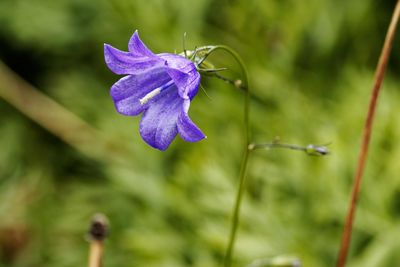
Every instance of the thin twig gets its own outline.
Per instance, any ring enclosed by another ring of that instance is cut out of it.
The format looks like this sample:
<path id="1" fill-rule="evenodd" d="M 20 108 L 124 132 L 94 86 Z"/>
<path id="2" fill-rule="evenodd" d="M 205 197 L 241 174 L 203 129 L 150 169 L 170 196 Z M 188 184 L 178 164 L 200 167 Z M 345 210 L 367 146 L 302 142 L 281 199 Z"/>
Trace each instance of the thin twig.
<path id="1" fill-rule="evenodd" d="M 213 73 L 214 76 L 234 86 L 240 89 L 245 91 L 247 90 L 246 86 L 245 86 L 239 82 L 241 81 L 239 80 L 235 80 L 231 79 L 219 74 L 220 73 Z"/>
<path id="2" fill-rule="evenodd" d="M 103 252 L 104 250 L 103 242 L 107 235 L 108 229 L 108 221 L 106 217 L 102 214 L 96 214 L 93 218 L 90 226 L 89 233 L 90 246 L 89 257 L 88 267 L 101 267 L 102 265 Z"/>
<path id="3" fill-rule="evenodd" d="M 118 160 L 123 159 L 124 155 L 128 153 L 125 146 L 114 140 L 109 140 L 99 131 L 46 95 L 27 82 L 8 67 L 0 60 L 0 99 L 2 98 L 26 116 L 48 131 L 87 156 L 99 160 Z"/>
<path id="4" fill-rule="evenodd" d="M 351 200 L 342 236 L 342 241 L 337 260 L 337 267 L 343 267 L 345 266 L 351 239 L 352 229 L 358 199 L 360 191 L 360 187 L 363 173 L 365 166 L 366 160 L 372 128 L 378 98 L 385 71 L 389 57 L 400 13 L 400 0 L 398 0 L 389 26 L 384 44 L 376 70 L 375 76 L 375 80 L 372 91 L 367 116 L 363 132 L 362 143 L 360 149 L 354 180 L 351 197 Z"/>
<path id="5" fill-rule="evenodd" d="M 3 98 L 25 115 L 64 141 L 72 146 L 85 151 L 89 150 L 89 145 L 93 143 L 93 140 L 98 140 L 99 133 L 88 124 L 53 100 L 45 95 L 25 81 L 0 61 L 0 98 Z"/>
<path id="6" fill-rule="evenodd" d="M 264 149 L 271 149 L 275 148 L 288 149 L 294 150 L 301 151 L 305 152 L 307 155 L 316 156 L 324 156 L 330 154 L 329 150 L 326 146 L 322 145 L 318 145 L 310 144 L 306 146 L 301 146 L 293 144 L 289 144 L 276 142 L 271 142 L 273 143 L 253 143 L 249 145 L 249 149 L 251 150 Z"/>

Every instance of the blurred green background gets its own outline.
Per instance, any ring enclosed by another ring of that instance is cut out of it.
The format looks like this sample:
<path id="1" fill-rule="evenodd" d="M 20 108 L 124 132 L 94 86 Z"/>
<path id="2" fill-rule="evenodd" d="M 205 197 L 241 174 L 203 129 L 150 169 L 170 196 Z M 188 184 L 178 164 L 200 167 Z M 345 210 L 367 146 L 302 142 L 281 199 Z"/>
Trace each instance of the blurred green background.
<path id="1" fill-rule="evenodd" d="M 104 266 L 164 266 L 220 266 L 226 246 L 242 148 L 242 95 L 220 80 L 205 78 L 201 81 L 209 97 L 201 89 L 191 106 L 190 115 L 209 138 L 198 143 L 186 143 L 177 138 L 166 152 L 159 152 L 146 145 L 138 134 L 139 117 L 125 117 L 116 113 L 108 92 L 111 85 L 120 78 L 108 70 L 103 60 L 103 42 L 125 50 L 133 30 L 138 29 L 142 39 L 154 52 L 182 51 L 182 33 L 188 32 L 187 47 L 214 44 L 226 44 L 237 50 L 247 64 L 253 96 L 251 106 L 252 129 L 255 142 L 268 142 L 279 136 L 282 141 L 304 145 L 331 143 L 332 154 L 326 158 L 310 157 L 300 152 L 278 150 L 257 151 L 250 163 L 248 187 L 244 200 L 235 254 L 235 266 L 244 266 L 256 259 L 288 254 L 300 258 L 304 266 L 334 266 L 348 201 L 359 144 L 375 68 L 395 1 L 354 0 L 350 1 L 324 0 L 235 1 L 217 0 L 136 1 L 132 0 L 0 0 L 0 60 L 26 81 L 98 130 L 98 137 L 71 146 L 63 141 L 63 133 L 53 134 L 30 118 L 29 112 L 42 108 L 50 115 L 58 112 L 36 102 L 35 98 L 25 97 L 24 107 L 32 107 L 24 113 L 1 97 L 20 88 L 3 70 L 0 79 L 0 217 L 0 266 L 46 267 L 83 266 L 87 264 L 88 245 L 85 238 L 91 216 L 100 211 L 109 217 L 112 232 L 106 242 Z M 397 115 L 400 110 L 400 44 L 396 38 L 378 109 L 349 258 L 349 267 L 391 267 L 400 265 L 400 143 L 400 126 Z M 237 66 L 229 57 L 219 54 L 212 56 L 219 67 L 229 67 L 231 77 L 238 77 Z M 45 125 L 62 125 L 68 129 L 70 122 L 53 120 L 48 116 Z M 73 129 L 68 133 L 78 139 L 86 134 L 84 129 Z"/>

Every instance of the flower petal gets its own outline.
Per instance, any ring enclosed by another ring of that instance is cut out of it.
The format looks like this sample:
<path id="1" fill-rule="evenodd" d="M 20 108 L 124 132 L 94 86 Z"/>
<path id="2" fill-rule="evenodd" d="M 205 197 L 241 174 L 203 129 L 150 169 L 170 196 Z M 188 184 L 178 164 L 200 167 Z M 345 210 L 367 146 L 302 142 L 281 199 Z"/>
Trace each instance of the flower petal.
<path id="1" fill-rule="evenodd" d="M 179 70 L 185 73 L 187 73 L 196 68 L 195 67 L 193 63 L 193 62 L 180 55 L 168 53 L 162 53 L 157 55 L 160 58 L 167 62 L 168 67 L 171 68 Z"/>
<path id="2" fill-rule="evenodd" d="M 180 70 L 168 68 L 166 70 L 169 75 L 174 82 L 178 89 L 179 95 L 184 99 L 191 99 L 197 94 L 199 85 L 200 83 L 200 74 L 198 73 L 196 69 L 195 69 L 188 73 L 181 72 Z"/>
<path id="3" fill-rule="evenodd" d="M 175 86 L 171 86 L 170 88 L 162 92 L 162 96 L 156 101 L 152 103 L 144 113 L 140 125 L 140 133 L 143 139 L 151 146 L 160 150 L 166 150 L 177 134 L 178 130 L 176 125 L 178 117 L 182 110 L 183 99 L 179 97 Z"/>
<path id="4" fill-rule="evenodd" d="M 134 116 L 139 114 L 145 110 L 148 106 L 148 105 L 158 98 L 156 96 L 143 104 L 139 101 L 144 97 L 150 92 L 156 89 L 166 85 L 171 79 L 168 75 L 163 68 L 157 68 L 150 71 L 137 75 L 129 75 L 124 77 L 117 82 L 111 87 L 110 94 L 113 99 L 116 108 L 119 113 L 130 116 Z"/>
<path id="5" fill-rule="evenodd" d="M 131 52 L 133 56 L 139 56 L 137 57 L 146 56 L 151 57 L 155 56 L 155 55 L 152 51 L 148 49 L 144 43 L 143 43 L 139 37 L 138 32 L 137 30 L 136 30 L 130 39 L 128 45 L 129 52 Z"/>
<path id="6" fill-rule="evenodd" d="M 189 60 L 179 55 L 169 54 L 161 54 L 158 56 L 166 61 L 167 71 L 176 85 L 177 85 L 180 96 L 185 99 L 189 98 L 192 99 L 196 95 L 198 91 L 198 87 L 200 83 L 200 75 L 197 70 L 194 64 Z"/>
<path id="7" fill-rule="evenodd" d="M 143 57 L 137 57 L 133 56 L 131 52 L 125 52 L 115 48 L 107 44 L 104 44 L 104 51 L 105 61 L 110 70 L 117 74 L 137 74 L 145 71 L 151 68 L 165 66 L 165 61 L 155 56 L 153 57 L 141 56 Z"/>
<path id="8" fill-rule="evenodd" d="M 190 142 L 194 142 L 199 141 L 205 138 L 206 137 L 202 131 L 195 125 L 189 117 L 188 115 L 188 111 L 190 103 L 190 100 L 185 100 L 183 107 L 183 111 L 179 114 L 177 122 L 177 126 L 179 134 L 183 140 Z"/>

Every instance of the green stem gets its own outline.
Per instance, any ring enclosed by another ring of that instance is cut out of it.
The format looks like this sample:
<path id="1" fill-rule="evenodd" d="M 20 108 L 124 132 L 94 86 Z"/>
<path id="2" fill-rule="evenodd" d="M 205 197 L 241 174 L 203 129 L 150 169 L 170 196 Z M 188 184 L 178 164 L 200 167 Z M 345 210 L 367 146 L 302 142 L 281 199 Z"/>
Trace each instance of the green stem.
<path id="1" fill-rule="evenodd" d="M 319 146 L 311 144 L 305 147 L 295 145 L 278 143 L 273 143 L 255 144 L 251 143 L 250 122 L 249 118 L 250 96 L 247 71 L 243 61 L 237 53 L 228 46 L 220 45 L 216 46 L 210 46 L 197 49 L 197 52 L 202 51 L 206 51 L 197 63 L 197 67 L 203 64 L 206 64 L 205 60 L 211 53 L 218 50 L 222 50 L 228 53 L 236 60 L 240 67 L 243 76 L 243 80 L 232 80 L 220 75 L 216 71 L 210 74 L 225 81 L 244 91 L 245 95 L 244 108 L 244 123 L 245 127 L 244 131 L 245 137 L 244 149 L 239 176 L 239 184 L 237 190 L 236 197 L 234 205 L 230 231 L 228 245 L 225 253 L 224 262 L 224 267 L 231 267 L 232 263 L 232 258 L 239 222 L 240 212 L 240 208 L 245 188 L 248 164 L 251 152 L 257 149 L 268 148 L 284 148 L 303 151 L 310 155 L 325 155 L 329 153 L 329 150 L 324 146 Z"/>
<path id="2" fill-rule="evenodd" d="M 243 77 L 242 83 L 239 83 L 235 85 L 237 87 L 241 89 L 244 89 L 245 94 L 244 113 L 245 134 L 246 146 L 246 150 L 248 149 L 247 148 L 250 143 L 250 138 L 249 115 L 250 93 L 248 83 L 248 77 L 247 70 L 243 61 L 237 52 L 230 48 L 230 47 L 223 45 L 215 45 L 217 46 L 213 46 L 208 50 L 206 55 L 202 58 L 201 62 L 199 62 L 199 65 L 206 60 L 207 57 L 213 52 L 220 50 L 226 51 L 228 53 L 236 60 L 239 65 L 240 66 Z"/>
<path id="3" fill-rule="evenodd" d="M 243 76 L 243 80 L 234 84 L 240 88 L 245 88 L 244 114 L 245 136 L 244 152 L 241 164 L 239 178 L 239 185 L 237 191 L 233 212 L 228 244 L 225 255 L 224 262 L 224 267 L 230 267 L 232 262 L 232 255 L 236 238 L 236 235 L 239 222 L 240 209 L 241 203 L 245 189 L 246 176 L 249 158 L 251 150 L 249 149 L 250 141 L 249 109 L 250 101 L 250 95 L 248 83 L 248 77 L 246 68 L 243 62 L 238 53 L 237 53 L 229 47 L 223 45 L 219 45 L 211 48 L 203 58 L 202 62 L 213 52 L 218 50 L 222 50 L 228 53 L 236 60 L 240 67 Z"/>
<path id="4" fill-rule="evenodd" d="M 305 151 L 307 150 L 307 147 L 292 144 L 278 143 L 265 143 L 261 144 L 251 144 L 250 148 L 255 150 L 256 149 L 260 149 L 265 148 L 269 149 L 274 148 L 281 148 L 294 150 Z"/>
<path id="5" fill-rule="evenodd" d="M 267 149 L 273 149 L 277 148 L 294 150 L 301 151 L 302 151 L 309 155 L 314 156 L 324 156 L 329 154 L 330 152 L 328 148 L 326 146 L 322 145 L 318 145 L 310 144 L 306 146 L 299 146 L 299 145 L 280 143 L 275 142 L 271 143 L 250 144 L 249 147 L 250 150 Z"/>
<path id="6" fill-rule="evenodd" d="M 232 255 L 236 238 L 236 235 L 239 222 L 240 208 L 243 195 L 245 188 L 246 175 L 248 163 L 249 158 L 251 150 L 245 149 L 241 165 L 240 173 L 239 178 L 239 186 L 237 190 L 236 198 L 234 206 L 230 232 L 229 238 L 229 242 L 225 254 L 224 263 L 224 267 L 230 267 L 232 262 Z"/>

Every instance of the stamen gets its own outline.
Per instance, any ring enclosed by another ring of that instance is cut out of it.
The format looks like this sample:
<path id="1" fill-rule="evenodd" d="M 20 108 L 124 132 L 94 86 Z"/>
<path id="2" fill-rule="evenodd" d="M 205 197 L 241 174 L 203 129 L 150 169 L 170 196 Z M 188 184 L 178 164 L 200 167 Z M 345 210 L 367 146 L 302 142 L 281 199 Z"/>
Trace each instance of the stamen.
<path id="1" fill-rule="evenodd" d="M 142 106 L 143 105 L 145 104 L 154 97 L 158 95 L 161 91 L 161 88 L 158 88 L 154 90 L 145 95 L 143 98 L 139 99 L 139 100 Z"/>

